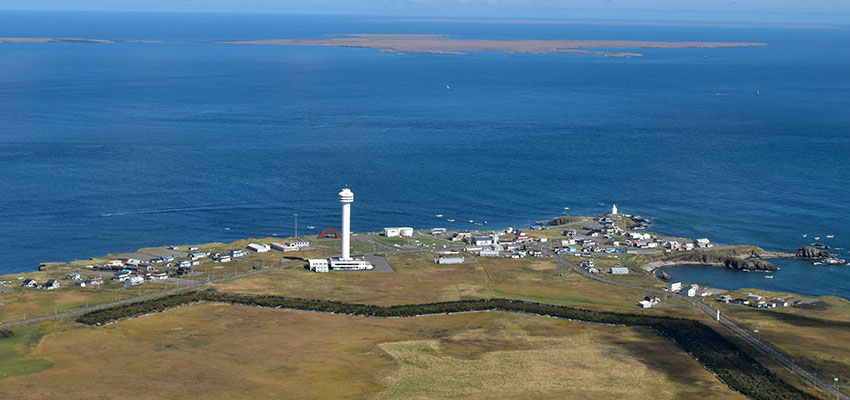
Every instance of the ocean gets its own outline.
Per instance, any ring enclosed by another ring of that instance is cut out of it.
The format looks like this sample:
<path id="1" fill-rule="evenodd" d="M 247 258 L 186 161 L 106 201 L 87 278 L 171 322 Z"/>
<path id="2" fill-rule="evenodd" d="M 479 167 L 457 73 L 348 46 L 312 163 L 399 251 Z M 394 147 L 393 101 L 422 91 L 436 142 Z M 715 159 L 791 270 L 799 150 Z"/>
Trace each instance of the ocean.
<path id="1" fill-rule="evenodd" d="M 572 215 L 601 214 L 615 202 L 622 212 L 651 217 L 657 232 L 792 252 L 817 236 L 840 256 L 850 258 L 850 111 L 850 29 L 799 29 L 405 22 L 369 17 L 343 16 L 57 12 L 0 12 L 0 37 L 65 37 L 186 41 L 182 43 L 4 43 L 0 51 L 0 274 L 34 270 L 40 262 L 82 259 L 146 247 L 294 234 L 293 213 L 299 213 L 299 233 L 339 226 L 338 192 L 345 184 L 353 189 L 352 230 L 374 231 L 386 226 L 473 228 L 464 220 L 489 221 L 489 227 L 523 226 L 559 215 L 568 206 Z M 766 47 L 714 49 L 641 49 L 645 57 L 611 58 L 597 55 L 477 53 L 463 55 L 395 54 L 371 49 L 211 44 L 190 41 L 317 37 L 346 33 L 445 33 L 457 38 L 514 39 L 593 39 L 768 42 Z M 811 273 L 796 274 L 785 289 L 810 294 L 848 293 L 850 268 L 817 268 L 797 263 Z M 434 217 L 435 213 L 458 220 L 452 224 Z"/>

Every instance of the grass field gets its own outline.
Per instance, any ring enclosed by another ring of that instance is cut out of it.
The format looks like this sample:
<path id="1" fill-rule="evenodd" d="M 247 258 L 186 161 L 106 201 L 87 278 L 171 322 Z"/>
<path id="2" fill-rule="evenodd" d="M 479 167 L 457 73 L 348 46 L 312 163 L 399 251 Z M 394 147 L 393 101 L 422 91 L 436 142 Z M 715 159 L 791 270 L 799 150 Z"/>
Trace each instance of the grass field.
<path id="1" fill-rule="evenodd" d="M 92 306 L 112 302 L 121 299 L 125 299 L 156 292 L 160 292 L 174 287 L 163 284 L 147 284 L 131 288 L 125 288 L 121 283 L 109 281 L 103 286 L 88 288 L 71 287 L 72 281 L 63 279 L 61 288 L 49 291 L 38 289 L 13 287 L 0 294 L 0 322 L 11 322 L 25 319 L 30 319 L 83 308 L 87 305 Z"/>
<path id="2" fill-rule="evenodd" d="M 396 273 L 380 274 L 364 272 L 353 272 L 318 274 L 300 269 L 280 270 L 216 285 L 219 290 L 233 292 L 262 293 L 383 305 L 419 303 L 495 297 L 512 298 L 598 310 L 680 316 L 698 316 L 700 312 L 678 300 L 669 301 L 676 307 L 643 310 L 635 304 L 646 295 L 643 291 L 609 285 L 586 278 L 569 270 L 565 277 L 556 277 L 557 264 L 550 258 L 529 259 L 483 258 L 467 257 L 467 263 L 456 265 L 436 265 L 429 254 L 397 254 L 388 258 Z"/>
<path id="3" fill-rule="evenodd" d="M 39 343 L 43 335 L 43 328 L 35 326 L 28 326 L 14 330 L 16 336 L 9 338 L 0 338 L 0 376 L 0 380 L 11 377 L 21 375 L 26 375 L 50 368 L 53 365 L 49 361 L 32 357 L 32 351 Z"/>
<path id="4" fill-rule="evenodd" d="M 91 398 L 107 392 L 112 399 L 267 398 L 317 399 L 325 398 L 423 399 L 428 398 L 508 398 L 663 399 L 707 397 L 718 399 L 744 398 L 726 387 L 670 341 L 646 328 L 614 327 L 497 312 L 399 319 L 376 319 L 216 304 L 195 305 L 97 328 L 66 325 L 45 336 L 29 357 L 54 365 L 38 372 L 2 379 L 0 398 Z M 127 375 L 142 373 L 148 385 L 127 384 Z M 15 369 L 18 361 L 6 365 Z"/>

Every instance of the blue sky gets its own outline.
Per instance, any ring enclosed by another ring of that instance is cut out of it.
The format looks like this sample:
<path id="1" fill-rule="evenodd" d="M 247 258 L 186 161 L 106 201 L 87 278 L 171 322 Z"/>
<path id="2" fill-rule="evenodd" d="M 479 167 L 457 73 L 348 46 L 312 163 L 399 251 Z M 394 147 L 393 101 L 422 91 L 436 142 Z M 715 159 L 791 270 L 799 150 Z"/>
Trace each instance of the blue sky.
<path id="1" fill-rule="evenodd" d="M 353 14 L 399 16 L 510 18 L 627 19 L 775 22 L 798 23 L 847 23 L 850 19 L 850 0 L 0 0 L 0 9 L 13 10 L 86 10 L 192 12 L 251 12 Z"/>

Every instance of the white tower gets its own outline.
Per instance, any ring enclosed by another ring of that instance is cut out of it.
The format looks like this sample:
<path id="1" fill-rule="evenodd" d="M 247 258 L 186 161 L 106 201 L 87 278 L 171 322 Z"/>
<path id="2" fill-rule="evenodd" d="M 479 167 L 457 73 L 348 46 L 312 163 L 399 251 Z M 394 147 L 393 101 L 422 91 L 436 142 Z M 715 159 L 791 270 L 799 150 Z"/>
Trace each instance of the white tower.
<path id="1" fill-rule="evenodd" d="M 342 240 L 341 251 L 342 249 L 341 258 L 343 260 L 350 260 L 350 210 L 351 204 L 354 200 L 354 196 L 352 191 L 346 187 L 339 194 L 340 201 L 342 204 Z"/>
<path id="2" fill-rule="evenodd" d="M 615 203 L 612 207 L 612 209 L 611 214 L 616 215 L 618 214 L 618 210 L 616 205 Z"/>

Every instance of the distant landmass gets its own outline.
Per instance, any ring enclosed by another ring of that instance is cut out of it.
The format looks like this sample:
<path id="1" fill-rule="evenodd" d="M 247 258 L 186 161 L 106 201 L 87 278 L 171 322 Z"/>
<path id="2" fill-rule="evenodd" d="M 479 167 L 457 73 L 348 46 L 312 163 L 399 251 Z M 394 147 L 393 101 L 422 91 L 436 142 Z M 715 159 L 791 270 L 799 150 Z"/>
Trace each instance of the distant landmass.
<path id="1" fill-rule="evenodd" d="M 570 53 L 597 54 L 613 57 L 643 56 L 641 53 L 621 51 L 625 49 L 656 48 L 721 48 L 766 46 L 768 43 L 746 42 L 696 42 L 692 41 L 678 42 L 655 41 L 603 40 L 508 40 L 456 39 L 440 34 L 344 34 L 312 39 L 270 39 L 227 41 L 198 41 L 189 43 L 239 44 L 270 45 L 313 46 L 370 48 L 389 52 L 404 53 L 463 54 L 470 52 L 505 52 L 538 54 L 553 53 Z M 6 42 L 31 43 L 43 42 L 98 43 L 163 43 L 168 41 L 118 40 L 71 38 L 0 38 L 0 43 Z M 601 49 L 618 49 L 613 51 Z"/>

